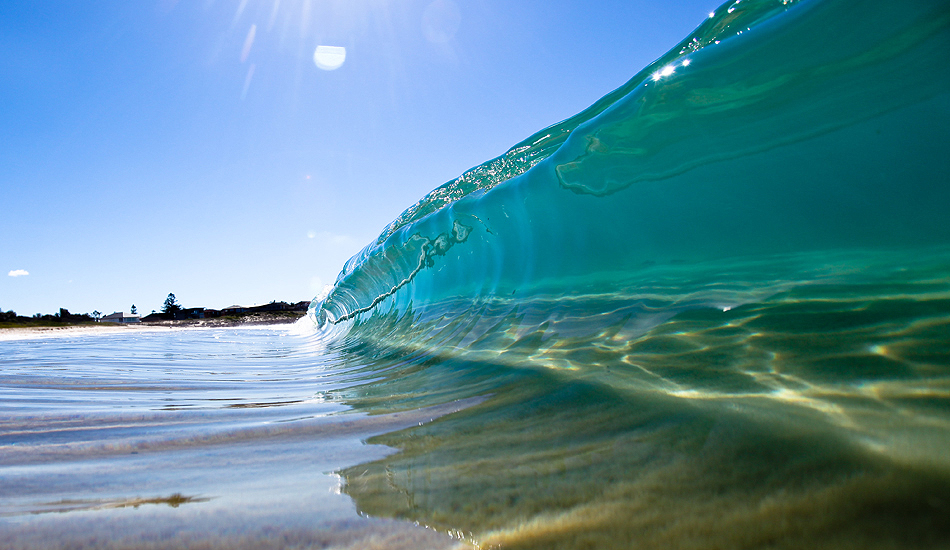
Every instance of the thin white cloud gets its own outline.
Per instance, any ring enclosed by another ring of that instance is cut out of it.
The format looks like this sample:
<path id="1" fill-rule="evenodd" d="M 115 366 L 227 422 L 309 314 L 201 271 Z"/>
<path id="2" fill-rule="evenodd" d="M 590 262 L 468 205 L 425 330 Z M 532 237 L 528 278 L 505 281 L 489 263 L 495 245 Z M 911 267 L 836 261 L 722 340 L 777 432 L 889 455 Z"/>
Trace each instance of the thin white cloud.
<path id="1" fill-rule="evenodd" d="M 8 272 L 8 276 L 12 277 L 16 277 L 25 276 L 29 275 L 29 272 L 25 270 L 21 269 L 16 269 L 18 270 L 12 270 Z"/>
<path id="2" fill-rule="evenodd" d="M 326 231 L 322 231 L 318 232 L 313 230 L 307 231 L 307 237 L 310 239 L 314 239 L 323 246 L 344 247 L 352 247 L 360 243 L 352 236 L 341 234 L 337 234 Z"/>

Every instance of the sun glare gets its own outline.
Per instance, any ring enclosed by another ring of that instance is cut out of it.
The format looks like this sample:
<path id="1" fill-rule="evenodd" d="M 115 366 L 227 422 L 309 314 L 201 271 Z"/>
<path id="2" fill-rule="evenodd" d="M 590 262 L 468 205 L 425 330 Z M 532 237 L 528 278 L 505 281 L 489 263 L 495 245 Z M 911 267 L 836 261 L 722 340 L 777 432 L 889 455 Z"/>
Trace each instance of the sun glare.
<path id="1" fill-rule="evenodd" d="M 344 63 L 346 56 L 346 51 L 345 47 L 341 47 L 320 45 L 316 49 L 313 56 L 314 62 L 318 68 L 329 71 L 337 69 Z"/>

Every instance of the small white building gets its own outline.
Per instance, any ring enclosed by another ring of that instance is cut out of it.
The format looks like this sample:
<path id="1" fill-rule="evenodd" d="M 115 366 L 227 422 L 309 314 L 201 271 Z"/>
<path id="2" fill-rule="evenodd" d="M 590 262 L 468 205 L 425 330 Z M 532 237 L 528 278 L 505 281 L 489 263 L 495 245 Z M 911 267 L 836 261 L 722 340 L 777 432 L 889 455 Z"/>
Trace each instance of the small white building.
<path id="1" fill-rule="evenodd" d="M 124 323 L 135 323 L 140 322 L 140 316 L 137 314 L 133 314 L 125 315 L 124 312 L 115 312 L 111 314 L 103 316 L 98 320 L 101 322 Z"/>

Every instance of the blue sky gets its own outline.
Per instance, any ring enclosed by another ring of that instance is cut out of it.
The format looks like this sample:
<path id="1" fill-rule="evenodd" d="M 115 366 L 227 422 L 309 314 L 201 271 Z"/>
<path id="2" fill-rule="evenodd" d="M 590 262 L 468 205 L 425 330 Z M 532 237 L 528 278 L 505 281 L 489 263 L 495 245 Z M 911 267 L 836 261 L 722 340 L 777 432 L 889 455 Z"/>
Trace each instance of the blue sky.
<path id="1" fill-rule="evenodd" d="M 430 190 L 495 155 L 538 130 L 573 115 L 624 82 L 687 35 L 719 4 L 708 0 L 545 1 L 461 0 L 177 0 L 76 2 L 49 1 L 0 3 L 0 236 L 0 309 L 26 315 L 65 308 L 77 313 L 159 309 L 169 291 L 185 306 L 219 307 L 310 299 L 335 278 L 345 261 L 378 235 L 385 225 Z M 327 71 L 313 60 L 318 45 L 346 49 L 342 65 Z"/>

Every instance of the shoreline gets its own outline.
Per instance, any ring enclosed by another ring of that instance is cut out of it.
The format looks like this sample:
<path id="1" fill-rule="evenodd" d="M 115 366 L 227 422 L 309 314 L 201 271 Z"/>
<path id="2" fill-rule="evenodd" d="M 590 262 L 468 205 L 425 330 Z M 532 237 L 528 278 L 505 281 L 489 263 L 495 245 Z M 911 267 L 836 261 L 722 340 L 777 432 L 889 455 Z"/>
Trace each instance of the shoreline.
<path id="1" fill-rule="evenodd" d="M 298 314 L 255 314 L 238 317 L 227 317 L 131 323 L 104 323 L 49 326 L 0 327 L 0 342 L 5 341 L 100 334 L 111 334 L 139 332 L 150 332 L 175 329 L 257 327 L 279 325 L 292 325 L 304 317 L 306 313 Z"/>

